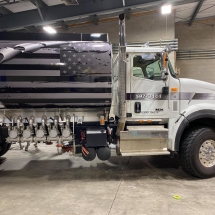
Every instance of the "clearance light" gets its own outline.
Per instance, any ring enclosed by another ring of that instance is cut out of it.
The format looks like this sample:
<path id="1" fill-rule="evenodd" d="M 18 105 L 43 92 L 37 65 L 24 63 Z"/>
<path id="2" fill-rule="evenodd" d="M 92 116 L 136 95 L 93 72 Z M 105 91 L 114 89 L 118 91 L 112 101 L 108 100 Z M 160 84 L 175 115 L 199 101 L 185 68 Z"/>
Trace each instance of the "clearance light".
<path id="1" fill-rule="evenodd" d="M 165 5 L 163 6 L 162 6 L 161 10 L 162 14 L 170 14 L 171 12 L 171 5 Z"/>
<path id="2" fill-rule="evenodd" d="M 172 93 L 173 92 L 177 92 L 178 90 L 178 88 L 171 88 Z"/>
<path id="3" fill-rule="evenodd" d="M 100 125 L 105 125 L 105 123 L 104 116 L 100 116 Z"/>
<path id="4" fill-rule="evenodd" d="M 43 28 L 47 33 L 54 34 L 56 33 L 56 30 L 53 28 L 49 26 L 44 26 Z"/>

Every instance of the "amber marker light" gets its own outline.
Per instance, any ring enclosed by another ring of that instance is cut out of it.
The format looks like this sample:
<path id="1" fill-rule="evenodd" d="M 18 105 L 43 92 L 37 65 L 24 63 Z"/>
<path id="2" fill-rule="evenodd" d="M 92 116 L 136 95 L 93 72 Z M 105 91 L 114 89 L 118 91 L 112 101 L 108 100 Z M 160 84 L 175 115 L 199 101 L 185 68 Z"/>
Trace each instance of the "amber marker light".
<path id="1" fill-rule="evenodd" d="M 178 92 L 178 88 L 171 88 L 171 91 L 174 92 Z"/>
<path id="2" fill-rule="evenodd" d="M 100 125 L 105 125 L 105 121 L 104 116 L 100 116 Z"/>

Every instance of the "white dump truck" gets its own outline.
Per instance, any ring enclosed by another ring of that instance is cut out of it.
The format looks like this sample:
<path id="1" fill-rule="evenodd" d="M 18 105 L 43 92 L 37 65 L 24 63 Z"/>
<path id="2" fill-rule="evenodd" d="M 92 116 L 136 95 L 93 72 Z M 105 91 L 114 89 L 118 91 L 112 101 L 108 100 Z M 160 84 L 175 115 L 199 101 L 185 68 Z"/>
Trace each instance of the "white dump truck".
<path id="1" fill-rule="evenodd" d="M 4 155 L 14 143 L 20 144 L 20 148 L 27 150 L 30 144 L 38 145 L 42 143 L 50 145 L 54 143 L 61 152 L 82 153 L 83 158 L 89 162 L 97 156 L 102 160 L 108 160 L 111 155 L 110 144 L 115 144 L 117 156 L 169 155 L 173 157 L 175 153 L 179 153 L 182 166 L 185 172 L 194 176 L 202 178 L 215 176 L 215 85 L 200 81 L 181 78 L 177 78 L 168 56 L 171 51 L 171 47 L 149 47 L 145 45 L 137 47 L 127 47 L 125 39 L 125 18 L 123 13 L 119 15 L 119 53 L 113 61 L 112 48 L 106 34 L 58 34 L 51 36 L 40 34 L 33 34 L 1 33 L 0 40 L 0 131 L 0 156 Z"/>

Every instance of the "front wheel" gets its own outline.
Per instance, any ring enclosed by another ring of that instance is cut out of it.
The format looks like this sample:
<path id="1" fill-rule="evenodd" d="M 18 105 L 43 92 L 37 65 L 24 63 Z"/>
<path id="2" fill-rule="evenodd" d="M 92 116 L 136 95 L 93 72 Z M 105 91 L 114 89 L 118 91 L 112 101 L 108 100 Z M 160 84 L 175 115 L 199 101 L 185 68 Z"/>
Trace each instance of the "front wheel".
<path id="1" fill-rule="evenodd" d="M 0 149 L 0 156 L 2 156 L 10 149 L 11 145 L 12 144 L 6 143 L 6 145 L 5 143 L 3 147 L 3 143 Z"/>
<path id="2" fill-rule="evenodd" d="M 179 155 L 180 153 L 180 158 L 183 170 L 187 173 L 193 176 L 201 178 L 208 178 L 214 176 L 215 176 L 215 133 L 213 129 L 205 127 L 200 127 L 202 128 L 194 128 L 188 131 L 181 143 L 180 148 Z"/>
<path id="3" fill-rule="evenodd" d="M 5 126 L 0 126 L 0 156 L 3 156 L 10 148 L 11 146 L 12 145 L 6 142 L 6 138 L 8 137 L 8 128 Z"/>

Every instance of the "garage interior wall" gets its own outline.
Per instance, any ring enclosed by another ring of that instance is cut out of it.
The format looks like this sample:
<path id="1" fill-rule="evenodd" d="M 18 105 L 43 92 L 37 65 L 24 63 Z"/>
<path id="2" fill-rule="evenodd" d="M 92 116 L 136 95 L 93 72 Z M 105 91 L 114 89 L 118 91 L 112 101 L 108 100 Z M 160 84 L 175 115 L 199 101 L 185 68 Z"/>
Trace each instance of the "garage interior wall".
<path id="1" fill-rule="evenodd" d="M 174 13 L 167 16 L 167 23 L 166 20 L 166 16 L 162 15 L 159 10 L 159 12 L 150 12 L 136 16 L 130 17 L 130 20 L 126 20 L 126 39 L 127 43 L 141 42 L 154 41 L 170 39 L 175 39 L 175 22 Z M 99 25 L 90 24 L 77 27 L 73 27 L 67 32 L 74 33 L 108 33 L 110 42 L 113 44 L 119 44 L 119 30 L 118 19 L 115 20 L 97 24 Z M 171 54 L 170 58 L 173 65 L 174 65 L 174 54 Z"/>
<path id="2" fill-rule="evenodd" d="M 211 50 L 215 49 L 215 19 L 212 19 L 199 22 L 195 22 L 191 27 L 187 24 L 176 24 L 175 31 L 176 29 L 176 38 L 178 38 L 179 46 L 179 51 L 186 50 Z M 179 78 L 187 78 L 196 79 L 209 82 L 211 83 L 215 83 L 215 56 L 210 59 L 192 59 L 180 60 L 176 60 L 176 66 L 180 69 L 180 73 Z"/>

